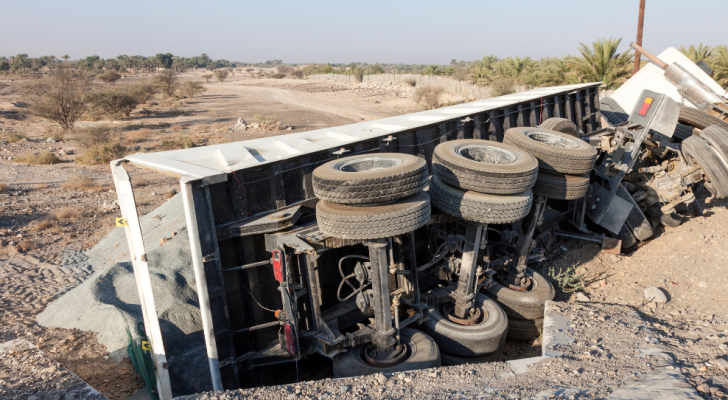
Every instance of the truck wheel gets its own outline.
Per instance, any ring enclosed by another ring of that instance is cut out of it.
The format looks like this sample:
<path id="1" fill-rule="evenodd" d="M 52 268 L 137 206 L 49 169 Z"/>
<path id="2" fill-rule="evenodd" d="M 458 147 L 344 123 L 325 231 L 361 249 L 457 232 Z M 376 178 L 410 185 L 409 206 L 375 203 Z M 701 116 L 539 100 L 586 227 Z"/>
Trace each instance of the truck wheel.
<path id="1" fill-rule="evenodd" d="M 639 207 L 639 206 L 628 191 L 621 184 L 616 192 L 617 196 L 630 202 L 633 206 L 625 222 L 625 223 L 636 238 L 642 241 L 650 239 L 654 234 L 654 232 L 651 225 L 646 217 Z"/>
<path id="2" fill-rule="evenodd" d="M 600 109 L 602 114 L 607 120 L 610 124 L 615 125 L 628 121 L 629 116 L 619 104 L 613 99 L 609 97 L 605 97 L 600 100 Z"/>
<path id="3" fill-rule="evenodd" d="M 586 195 L 589 185 L 589 174 L 579 175 L 572 175 L 553 173 L 540 171 L 535 185 L 533 189 L 534 196 L 542 196 L 549 199 L 568 200 L 573 200 L 581 198 Z"/>
<path id="4" fill-rule="evenodd" d="M 520 341 L 533 339 L 539 337 L 543 329 L 543 317 L 535 320 L 529 320 L 510 318 L 509 319 L 507 339 L 512 340 Z"/>
<path id="5" fill-rule="evenodd" d="M 440 353 L 443 366 L 450 366 L 468 364 L 476 364 L 481 363 L 498 361 L 502 355 L 505 347 L 503 343 L 496 351 L 492 353 L 480 356 L 470 357 L 460 356 L 448 354 L 444 352 Z M 505 340 L 505 334 L 504 337 Z"/>
<path id="6" fill-rule="evenodd" d="M 597 158 L 597 151 L 585 141 L 563 133 L 539 128 L 525 127 L 507 129 L 503 142 L 523 149 L 538 159 L 539 166 L 542 170 L 551 171 L 575 175 L 585 174 L 591 171 Z"/>
<path id="7" fill-rule="evenodd" d="M 544 129 L 551 130 L 563 133 L 575 137 L 579 138 L 578 129 L 575 123 L 568 119 L 562 118 L 549 118 L 541 123 L 538 127 Z"/>
<path id="8" fill-rule="evenodd" d="M 467 191 L 453 187 L 441 181 L 438 176 L 433 176 L 430 185 L 429 192 L 434 206 L 450 215 L 469 221 L 484 223 L 509 223 L 518 221 L 524 218 L 530 209 L 533 197 L 530 189 L 518 194 L 505 196 L 485 194 L 472 191 Z"/>
<path id="9" fill-rule="evenodd" d="M 342 204 L 367 204 L 393 201 L 410 196 L 420 191 L 427 185 L 428 173 L 426 161 L 419 157 L 407 154 L 393 153 L 380 153 L 346 157 L 328 162 L 314 169 L 312 176 L 314 194 L 320 199 L 325 201 Z"/>
<path id="10" fill-rule="evenodd" d="M 666 214 L 662 212 L 660 205 L 654 205 L 649 207 L 646 211 L 647 216 L 651 218 L 660 224 L 671 227 L 677 227 L 681 225 L 684 221 L 684 217 L 679 214 L 674 212 Z"/>
<path id="11" fill-rule="evenodd" d="M 343 353 L 336 355 L 333 359 L 333 368 L 334 376 L 338 378 L 359 376 L 380 373 L 389 373 L 438 367 L 441 365 L 440 352 L 434 340 L 424 333 L 411 328 L 405 328 L 400 331 L 401 343 L 406 346 L 407 356 L 403 361 L 397 364 L 389 366 L 379 366 L 373 365 L 366 361 L 365 353 L 371 344 L 367 343 L 358 345 Z"/>
<path id="12" fill-rule="evenodd" d="M 432 163 L 434 173 L 444 182 L 452 186 L 466 190 L 471 190 L 482 193 L 495 194 L 511 194 L 520 193 L 531 188 L 534 184 L 538 171 L 538 163 L 536 159 L 524 151 L 515 147 L 492 141 L 472 139 L 450 141 L 439 144 L 434 150 Z"/>
<path id="13" fill-rule="evenodd" d="M 728 122 L 725 121 L 704 111 L 694 108 L 684 106 L 680 108 L 680 114 L 678 120 L 681 124 L 691 126 L 702 130 L 712 125 L 716 125 L 724 130 L 728 130 Z"/>
<path id="14" fill-rule="evenodd" d="M 691 136 L 700 136 L 700 131 L 694 127 L 681 124 L 678 123 L 672 136 L 676 141 L 682 141 L 686 139 Z"/>
<path id="15" fill-rule="evenodd" d="M 704 140 L 699 137 L 690 137 L 682 142 L 682 150 L 688 164 L 692 166 L 696 165 L 701 166 L 705 180 L 705 185 L 715 197 L 721 199 L 728 196 L 728 170 L 723 159 L 719 155 L 718 150 L 710 147 Z"/>
<path id="16" fill-rule="evenodd" d="M 622 227 L 620 231 L 617 235 L 614 235 L 616 238 L 621 240 L 621 244 L 622 250 L 630 249 L 637 245 L 638 240 L 629 228 L 625 222 Z"/>
<path id="17" fill-rule="evenodd" d="M 716 125 L 712 125 L 702 130 L 700 137 L 706 142 L 714 149 L 717 150 L 723 161 L 728 161 L 728 131 Z"/>
<path id="18" fill-rule="evenodd" d="M 411 232 L 423 226 L 429 221 L 431 212 L 430 200 L 428 194 L 424 192 L 420 192 L 414 195 L 390 204 L 367 206 L 355 206 L 332 203 L 325 201 L 319 201 L 316 208 L 316 217 L 319 230 L 324 233 L 333 237 L 348 239 L 374 239 L 385 238 Z"/>
<path id="19" fill-rule="evenodd" d="M 429 319 L 420 325 L 420 329 L 434 339 L 441 351 L 453 355 L 467 357 L 483 356 L 495 352 L 500 347 L 505 339 L 508 318 L 499 305 L 494 301 L 482 294 L 477 294 L 475 298 L 475 307 L 479 310 L 480 318 L 478 322 L 473 325 L 461 325 L 447 318 L 453 307 L 452 303 L 433 306 L 425 310 L 425 316 Z"/>
<path id="20" fill-rule="evenodd" d="M 532 320 L 543 318 L 545 302 L 554 298 L 555 294 L 555 290 L 549 281 L 541 274 L 527 267 L 526 273 L 532 280 L 531 287 L 526 291 L 515 290 L 502 285 L 499 281 L 495 280 L 492 286 L 484 289 L 486 295 L 496 300 L 504 310 L 509 319 L 514 318 Z M 501 271 L 498 273 L 504 273 L 507 271 Z"/>

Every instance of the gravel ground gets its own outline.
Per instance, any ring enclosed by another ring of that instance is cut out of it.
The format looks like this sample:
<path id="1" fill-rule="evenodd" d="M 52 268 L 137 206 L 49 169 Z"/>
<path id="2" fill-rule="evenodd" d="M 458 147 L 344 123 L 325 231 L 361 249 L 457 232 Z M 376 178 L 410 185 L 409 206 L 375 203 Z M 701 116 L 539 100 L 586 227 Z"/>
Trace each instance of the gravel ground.
<path id="1" fill-rule="evenodd" d="M 56 400 L 74 400 L 78 399 L 101 400 L 106 398 L 60 364 L 49 357 L 29 342 L 25 340 L 14 340 L 0 344 L 0 398 L 18 400 L 39 400 L 43 399 Z"/>

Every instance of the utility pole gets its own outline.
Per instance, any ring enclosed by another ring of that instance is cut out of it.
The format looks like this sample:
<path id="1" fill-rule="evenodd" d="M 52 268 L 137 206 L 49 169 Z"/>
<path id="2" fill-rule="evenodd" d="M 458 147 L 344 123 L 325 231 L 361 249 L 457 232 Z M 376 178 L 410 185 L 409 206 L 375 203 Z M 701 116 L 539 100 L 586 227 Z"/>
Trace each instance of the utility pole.
<path id="1" fill-rule="evenodd" d="M 637 35 L 636 42 L 639 46 L 642 46 L 643 30 L 644 19 L 645 7 L 646 0 L 640 0 L 638 23 Z M 640 67 L 641 56 L 639 52 L 635 52 L 634 63 L 634 67 L 633 74 L 635 74 L 639 71 Z"/>

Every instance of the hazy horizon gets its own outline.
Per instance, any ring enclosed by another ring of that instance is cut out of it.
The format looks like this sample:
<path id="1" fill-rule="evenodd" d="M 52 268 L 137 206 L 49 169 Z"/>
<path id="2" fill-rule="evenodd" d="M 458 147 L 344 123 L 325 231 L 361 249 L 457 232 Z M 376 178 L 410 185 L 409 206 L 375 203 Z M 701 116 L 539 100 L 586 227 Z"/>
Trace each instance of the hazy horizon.
<path id="1" fill-rule="evenodd" d="M 451 59 L 474 60 L 490 54 L 500 57 L 529 56 L 534 59 L 578 54 L 579 42 L 591 43 L 598 38 L 621 37 L 620 53 L 628 50 L 629 43 L 635 40 L 639 0 L 614 0 L 605 5 L 601 2 L 519 0 L 448 3 L 429 1 L 386 2 L 378 0 L 364 4 L 329 4 L 325 2 L 296 2 L 284 0 L 273 3 L 244 3 L 216 0 L 200 4 L 188 0 L 148 2 L 133 0 L 113 6 L 103 6 L 87 0 L 69 0 L 64 2 L 36 1 L 6 3 L 2 8 L 4 16 L 0 29 L 0 57 L 24 53 L 32 57 L 68 54 L 73 60 L 93 55 L 112 59 L 121 54 L 151 56 L 161 52 L 190 58 L 207 52 L 210 58 L 252 63 L 280 59 L 285 63 L 347 63 L 351 62 L 421 64 L 449 64 Z M 724 31 L 724 20 L 728 12 L 728 0 L 696 0 L 685 6 L 682 0 L 663 0 L 659 2 L 647 1 L 643 46 L 656 54 L 667 48 L 702 44 L 713 45 L 728 44 L 713 42 L 727 36 Z"/>

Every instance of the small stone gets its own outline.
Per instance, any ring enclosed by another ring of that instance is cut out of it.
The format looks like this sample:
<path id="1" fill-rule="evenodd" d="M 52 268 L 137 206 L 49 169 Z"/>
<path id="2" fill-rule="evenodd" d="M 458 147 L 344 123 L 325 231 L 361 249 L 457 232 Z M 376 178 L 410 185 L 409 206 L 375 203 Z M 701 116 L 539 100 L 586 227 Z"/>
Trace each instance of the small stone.
<path id="1" fill-rule="evenodd" d="M 668 300 L 663 290 L 657 287 L 650 287 L 644 290 L 644 294 L 646 299 L 656 303 L 667 303 Z"/>
<path id="2" fill-rule="evenodd" d="M 585 294 L 581 292 L 577 292 L 575 295 L 575 297 L 576 301 L 583 302 L 589 302 L 590 300 L 590 298 Z"/>
<path id="3" fill-rule="evenodd" d="M 710 363 L 722 371 L 727 371 L 728 369 L 728 361 L 725 361 L 727 360 L 720 358 L 716 358 L 718 359 L 714 359 L 710 360 Z"/>
<path id="4" fill-rule="evenodd" d="M 384 385 L 388 380 L 382 373 L 376 375 L 376 378 L 380 385 Z"/>
<path id="5" fill-rule="evenodd" d="M 51 143 L 56 143 L 56 140 L 54 138 L 50 137 L 48 138 L 47 138 L 46 142 Z"/>
<path id="6" fill-rule="evenodd" d="M 710 392 L 710 388 L 708 384 L 704 383 L 699 385 L 698 385 L 696 389 L 700 392 L 703 393 L 708 393 Z"/>
<path id="7" fill-rule="evenodd" d="M 351 390 L 351 386 L 347 385 L 343 385 L 341 386 L 340 387 L 340 393 L 344 394 Z"/>
<path id="8" fill-rule="evenodd" d="M 706 282 L 702 281 L 700 282 L 699 282 L 698 286 L 701 288 L 707 288 L 708 286 L 708 284 Z"/>

